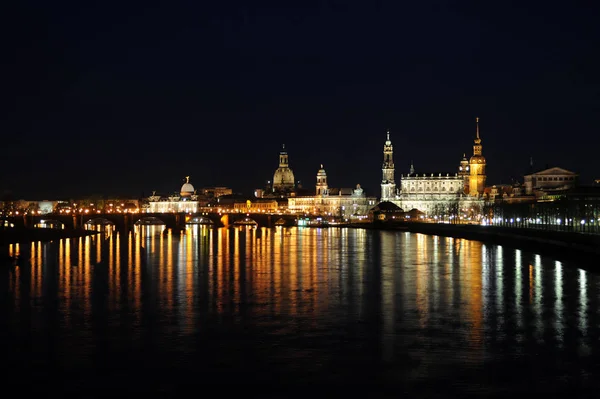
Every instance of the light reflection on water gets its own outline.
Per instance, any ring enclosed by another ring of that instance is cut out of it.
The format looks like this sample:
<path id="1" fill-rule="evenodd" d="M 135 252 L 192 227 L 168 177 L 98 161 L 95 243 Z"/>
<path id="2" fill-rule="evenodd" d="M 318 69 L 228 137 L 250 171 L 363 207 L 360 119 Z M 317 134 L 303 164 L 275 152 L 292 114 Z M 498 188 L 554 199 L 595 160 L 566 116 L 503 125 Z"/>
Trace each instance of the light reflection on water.
<path id="1" fill-rule="evenodd" d="M 126 234 L 105 226 L 107 234 L 53 242 L 9 245 L 8 252 L 30 260 L 2 271 L 1 289 L 7 294 L 5 335 L 15 344 L 8 355 L 31 367 L 107 369 L 114 363 L 123 369 L 139 362 L 148 367 L 205 369 L 218 376 L 223 368 L 246 375 L 261 370 L 287 380 L 329 381 L 370 379 L 374 381 L 401 383 L 416 391 L 430 389 L 419 384 L 447 384 L 459 393 L 519 390 L 514 382 L 523 372 L 534 373 L 536 368 L 545 370 L 536 389 L 550 389 L 553 374 L 560 382 L 592 373 L 583 364 L 574 378 L 568 370 L 548 366 L 548 358 L 568 360 L 576 356 L 592 356 L 598 348 L 598 276 L 577 267 L 588 265 L 558 261 L 522 251 L 472 241 L 417 234 L 346 229 L 233 227 L 227 230 L 192 224 L 181 236 L 164 230 L 164 226 L 144 225 Z M 495 365 L 507 369 L 490 379 L 485 370 Z"/>

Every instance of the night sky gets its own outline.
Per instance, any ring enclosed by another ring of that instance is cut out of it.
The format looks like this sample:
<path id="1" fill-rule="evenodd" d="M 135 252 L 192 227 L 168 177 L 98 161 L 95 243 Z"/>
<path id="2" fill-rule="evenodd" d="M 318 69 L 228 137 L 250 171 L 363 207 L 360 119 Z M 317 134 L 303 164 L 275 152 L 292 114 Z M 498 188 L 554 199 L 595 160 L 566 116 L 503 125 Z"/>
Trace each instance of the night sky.
<path id="1" fill-rule="evenodd" d="M 138 196 L 156 190 L 167 194 L 178 190 L 187 174 L 196 188 L 219 185 L 247 194 L 273 177 L 282 143 L 286 145 L 297 181 L 313 187 L 319 164 L 324 164 L 331 187 L 353 187 L 359 182 L 369 194 L 378 196 L 386 128 L 391 130 L 397 174 L 407 173 L 412 158 L 417 172 L 455 172 L 463 153 L 471 156 L 476 117 L 480 117 L 483 153 L 488 163 L 488 184 L 507 183 L 529 171 L 530 156 L 536 169 L 557 165 L 581 174 L 582 184 L 600 177 L 600 55 L 599 10 L 595 3 L 547 2 L 524 6 L 525 2 L 453 1 L 287 1 L 91 2 L 18 1 L 4 14 L 3 43 L 8 69 L 2 74 L 2 94 L 6 99 L 2 120 L 0 189 L 23 199 L 53 199 L 96 194 Z"/>

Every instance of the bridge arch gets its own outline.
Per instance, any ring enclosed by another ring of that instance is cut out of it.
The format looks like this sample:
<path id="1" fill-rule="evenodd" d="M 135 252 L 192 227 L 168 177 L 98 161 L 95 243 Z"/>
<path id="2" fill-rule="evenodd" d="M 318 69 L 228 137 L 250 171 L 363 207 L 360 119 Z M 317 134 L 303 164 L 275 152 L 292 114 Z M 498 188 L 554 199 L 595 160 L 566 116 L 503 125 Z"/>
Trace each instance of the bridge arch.
<path id="1" fill-rule="evenodd" d="M 236 220 L 233 224 L 237 226 L 243 225 L 242 226 L 246 225 L 251 226 L 256 226 L 259 224 L 255 220 L 247 216 L 242 219 Z"/>
<path id="2" fill-rule="evenodd" d="M 191 218 L 185 223 L 189 224 L 193 224 L 210 225 L 214 225 L 214 221 L 207 217 L 201 216 L 195 216 Z"/>
<path id="3" fill-rule="evenodd" d="M 94 218 L 90 218 L 82 224 L 87 225 L 115 225 L 115 222 L 112 221 L 106 218 L 100 217 L 96 217 Z"/>
<path id="4" fill-rule="evenodd" d="M 134 224 L 139 225 L 166 225 L 167 223 L 159 218 L 154 216 L 143 216 L 134 222 Z"/>

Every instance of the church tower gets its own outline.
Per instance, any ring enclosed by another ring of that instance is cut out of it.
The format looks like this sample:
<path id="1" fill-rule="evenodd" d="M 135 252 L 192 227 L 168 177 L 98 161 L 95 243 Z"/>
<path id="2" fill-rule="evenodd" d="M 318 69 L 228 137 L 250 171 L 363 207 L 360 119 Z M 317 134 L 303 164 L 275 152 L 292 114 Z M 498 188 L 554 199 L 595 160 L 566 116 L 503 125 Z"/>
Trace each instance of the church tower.
<path id="1" fill-rule="evenodd" d="M 463 157 L 460 163 L 458 175 L 462 177 L 463 177 L 464 183 L 464 194 L 469 194 L 470 167 L 468 159 L 466 158 L 466 154 L 463 154 Z"/>
<path id="2" fill-rule="evenodd" d="M 388 201 L 395 198 L 396 194 L 396 185 L 394 179 L 394 171 L 395 171 L 393 159 L 393 147 L 390 138 L 390 133 L 388 129 L 387 134 L 387 138 L 385 143 L 383 152 L 384 158 L 382 168 L 381 198 L 381 201 Z"/>
<path id="3" fill-rule="evenodd" d="M 316 192 L 316 196 L 324 196 L 328 195 L 328 191 L 327 176 L 322 164 L 321 163 L 321 167 L 317 174 Z"/>
<path id="4" fill-rule="evenodd" d="M 476 118 L 476 137 L 474 140 L 473 155 L 470 159 L 469 165 L 470 169 L 469 188 L 469 194 L 472 196 L 478 196 L 483 194 L 485 186 L 486 176 L 485 171 L 486 165 L 486 161 L 482 154 L 482 148 L 479 127 L 479 118 Z"/>

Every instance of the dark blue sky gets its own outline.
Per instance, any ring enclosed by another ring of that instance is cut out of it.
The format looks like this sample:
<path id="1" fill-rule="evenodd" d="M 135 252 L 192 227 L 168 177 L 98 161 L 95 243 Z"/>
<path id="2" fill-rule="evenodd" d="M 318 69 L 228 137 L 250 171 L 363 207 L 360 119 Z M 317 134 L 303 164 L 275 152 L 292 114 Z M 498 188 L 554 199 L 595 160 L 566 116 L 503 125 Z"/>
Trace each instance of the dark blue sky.
<path id="1" fill-rule="evenodd" d="M 195 186 L 226 185 L 245 193 L 269 180 L 278 163 L 278 151 L 285 142 L 296 178 L 312 187 L 320 163 L 325 164 L 331 187 L 362 185 L 371 194 L 378 196 L 385 129 L 391 128 L 398 173 L 406 173 L 412 158 L 417 172 L 454 172 L 464 152 L 471 155 L 475 116 L 481 117 L 481 131 L 490 184 L 510 181 L 526 172 L 532 156 L 536 167 L 561 166 L 580 173 L 586 183 L 599 176 L 600 78 L 598 7 L 590 3 L 541 3 L 529 6 L 517 2 L 441 1 L 425 2 L 378 1 L 222 2 L 44 2 L 20 1 L 6 16 L 4 37 L 9 63 L 1 82 L 8 104 L 1 122 L 3 165 L 0 175 L 0 190 L 11 190 L 17 197 L 35 199 L 94 194 L 120 194 L 136 196 L 153 190 L 175 192 L 187 174 Z"/>

